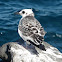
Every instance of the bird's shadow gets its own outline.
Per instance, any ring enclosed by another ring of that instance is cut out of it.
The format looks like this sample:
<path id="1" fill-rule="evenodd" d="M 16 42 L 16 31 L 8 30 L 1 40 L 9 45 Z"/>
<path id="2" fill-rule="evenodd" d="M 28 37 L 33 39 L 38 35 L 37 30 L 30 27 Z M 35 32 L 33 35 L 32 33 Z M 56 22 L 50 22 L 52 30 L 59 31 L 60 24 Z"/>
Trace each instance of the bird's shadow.
<path id="1" fill-rule="evenodd" d="M 21 45 L 32 54 L 36 54 L 37 56 L 38 53 L 35 48 L 32 44 L 28 45 L 25 44 L 27 43 L 22 43 L 24 44 L 18 44 Z"/>
<path id="2" fill-rule="evenodd" d="M 22 39 L 23 40 L 20 39 L 16 41 L 19 45 L 21 45 L 32 54 L 36 54 L 37 56 L 38 53 L 35 48 L 34 45 L 30 44 L 30 45 L 27 44 L 26 46 L 26 42 Z"/>

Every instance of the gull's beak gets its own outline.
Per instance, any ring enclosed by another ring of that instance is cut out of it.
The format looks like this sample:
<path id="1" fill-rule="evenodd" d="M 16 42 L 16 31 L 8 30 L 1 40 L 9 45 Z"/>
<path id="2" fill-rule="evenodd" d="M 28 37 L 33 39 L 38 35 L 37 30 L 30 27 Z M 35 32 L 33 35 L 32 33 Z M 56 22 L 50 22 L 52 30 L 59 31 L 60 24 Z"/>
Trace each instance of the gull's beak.
<path id="1" fill-rule="evenodd" d="M 13 14 L 21 15 L 20 11 L 22 10 L 18 10 L 18 11 Z"/>
<path id="2" fill-rule="evenodd" d="M 21 14 L 18 12 L 13 13 L 19 15 Z"/>

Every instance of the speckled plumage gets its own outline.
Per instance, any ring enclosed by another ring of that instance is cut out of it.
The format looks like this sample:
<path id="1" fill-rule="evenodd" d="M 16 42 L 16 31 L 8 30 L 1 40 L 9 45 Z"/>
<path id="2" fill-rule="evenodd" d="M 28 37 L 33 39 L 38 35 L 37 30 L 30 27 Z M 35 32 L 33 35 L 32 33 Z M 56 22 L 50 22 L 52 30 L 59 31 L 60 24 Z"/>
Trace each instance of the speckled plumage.
<path id="1" fill-rule="evenodd" d="M 37 46 L 38 44 L 39 46 L 40 42 L 41 44 L 44 39 L 45 32 L 41 25 L 37 20 L 38 19 L 36 19 L 32 16 L 26 16 L 26 17 L 21 20 L 20 20 L 19 24 L 18 29 L 22 32 L 23 36 L 28 36 L 33 39 L 32 43 L 33 41 Z M 39 40 L 39 41 L 36 40 L 40 39 Z M 29 38 L 29 40 L 30 40 L 30 39 Z M 27 40 L 26 39 L 26 41 L 27 41 Z"/>
<path id="2" fill-rule="evenodd" d="M 33 15 L 33 14 L 34 13 L 30 14 L 24 17 L 22 17 L 19 23 L 18 28 L 18 32 L 20 36 L 21 36 L 24 41 L 27 41 L 31 43 L 41 49 L 43 48 L 44 50 L 45 48 L 42 44 L 42 43 L 44 40 L 45 32 L 43 28 L 39 22 Z M 40 48 L 40 46 L 41 46 L 41 47 Z"/>

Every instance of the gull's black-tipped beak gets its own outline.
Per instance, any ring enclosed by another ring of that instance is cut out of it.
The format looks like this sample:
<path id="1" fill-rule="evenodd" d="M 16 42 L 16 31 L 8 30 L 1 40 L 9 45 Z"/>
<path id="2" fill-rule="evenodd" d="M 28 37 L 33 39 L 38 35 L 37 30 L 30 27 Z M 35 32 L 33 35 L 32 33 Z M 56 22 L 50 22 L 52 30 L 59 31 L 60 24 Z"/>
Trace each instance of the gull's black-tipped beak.
<path id="1" fill-rule="evenodd" d="M 15 12 L 14 14 L 20 15 L 19 12 Z"/>
<path id="2" fill-rule="evenodd" d="M 21 15 L 20 14 L 19 12 L 22 10 L 18 10 L 18 11 L 13 14 Z"/>

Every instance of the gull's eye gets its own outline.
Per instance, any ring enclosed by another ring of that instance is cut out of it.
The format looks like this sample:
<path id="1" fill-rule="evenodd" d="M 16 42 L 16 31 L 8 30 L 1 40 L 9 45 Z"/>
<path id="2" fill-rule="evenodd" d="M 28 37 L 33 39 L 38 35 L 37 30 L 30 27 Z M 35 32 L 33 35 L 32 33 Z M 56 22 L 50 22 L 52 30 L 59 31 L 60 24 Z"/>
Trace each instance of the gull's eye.
<path id="1" fill-rule="evenodd" d="M 25 12 L 26 11 L 22 11 L 23 15 Z"/>

